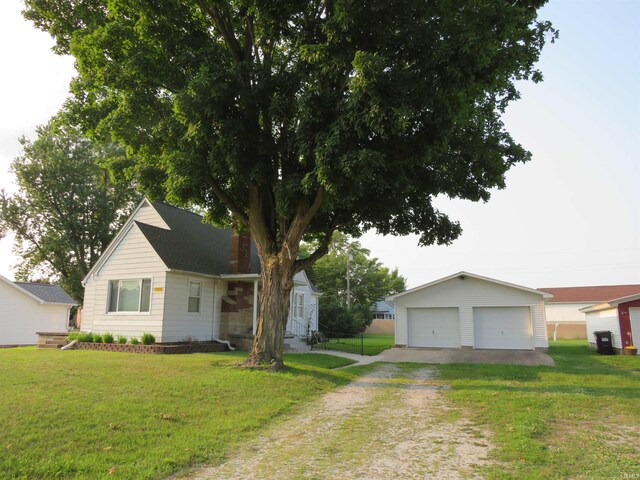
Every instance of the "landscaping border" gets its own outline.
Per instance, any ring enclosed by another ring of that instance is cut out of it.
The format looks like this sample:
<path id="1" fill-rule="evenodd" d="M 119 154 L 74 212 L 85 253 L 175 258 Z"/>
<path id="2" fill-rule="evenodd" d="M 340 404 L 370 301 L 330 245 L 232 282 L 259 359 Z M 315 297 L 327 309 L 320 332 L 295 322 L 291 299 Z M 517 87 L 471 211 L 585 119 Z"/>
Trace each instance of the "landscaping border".
<path id="1" fill-rule="evenodd" d="M 77 342 L 74 348 L 87 350 L 130 353 L 155 354 L 178 354 L 199 353 L 222 352 L 227 350 L 226 345 L 215 343 L 172 344 L 161 344 L 145 345 L 139 344 L 135 345 L 129 344 L 105 343 Z"/>

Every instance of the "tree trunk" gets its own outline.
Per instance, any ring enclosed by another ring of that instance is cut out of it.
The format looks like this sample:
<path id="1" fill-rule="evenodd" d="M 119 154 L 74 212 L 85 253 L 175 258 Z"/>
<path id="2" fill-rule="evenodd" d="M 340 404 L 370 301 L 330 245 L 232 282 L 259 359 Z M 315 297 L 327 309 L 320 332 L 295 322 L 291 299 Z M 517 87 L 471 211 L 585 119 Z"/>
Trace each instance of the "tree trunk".
<path id="1" fill-rule="evenodd" d="M 270 370 L 279 371 L 284 369 L 283 355 L 285 330 L 290 307 L 290 294 L 293 284 L 293 270 L 291 261 L 283 262 L 281 256 L 274 255 L 262 260 L 262 269 L 261 273 L 262 287 L 259 298 L 259 308 L 257 328 L 252 350 L 248 358 L 245 362 L 246 366 L 268 365 Z"/>

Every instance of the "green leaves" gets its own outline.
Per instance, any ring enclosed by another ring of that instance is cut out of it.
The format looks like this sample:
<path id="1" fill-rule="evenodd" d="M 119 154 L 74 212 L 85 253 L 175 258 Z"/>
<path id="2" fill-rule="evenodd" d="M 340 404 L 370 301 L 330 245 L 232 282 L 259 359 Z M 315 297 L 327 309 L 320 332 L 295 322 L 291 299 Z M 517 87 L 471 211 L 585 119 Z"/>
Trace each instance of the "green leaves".
<path id="1" fill-rule="evenodd" d="M 126 164 L 127 160 L 121 147 L 112 144 L 104 145 L 94 144 L 81 135 L 77 127 L 66 123 L 63 114 L 37 129 L 38 137 L 34 142 L 22 138 L 23 154 L 14 160 L 10 168 L 15 175 L 19 189 L 13 197 L 3 191 L 0 197 L 0 232 L 14 231 L 15 235 L 14 251 L 21 259 L 15 275 L 22 280 L 36 280 L 57 281 L 77 302 L 82 303 L 84 290 L 80 282 L 127 218 L 139 197 L 129 182 L 108 172 L 107 168 Z"/>
<path id="2" fill-rule="evenodd" d="M 305 233 L 311 237 L 336 228 L 355 233 L 372 228 L 385 233 L 419 233 L 423 243 L 447 243 L 460 234 L 460 227 L 432 207 L 431 199 L 438 195 L 487 201 L 493 188 L 503 188 L 506 170 L 516 163 L 528 161 L 530 155 L 505 130 L 499 117 L 509 103 L 519 97 L 514 82 L 523 79 L 541 80 L 535 64 L 546 41 L 558 37 L 551 24 L 536 17 L 543 0 L 504 1 L 390 0 L 319 2 L 159 0 L 152 3 L 123 0 L 28 0 L 25 16 L 56 38 L 58 51 L 76 56 L 80 77 L 73 85 L 84 127 L 124 144 L 132 164 L 129 171 L 152 196 L 167 195 L 178 203 L 203 205 L 219 221 L 229 221 L 229 210 L 241 211 L 248 219 L 250 188 L 259 188 L 269 200 L 256 208 L 276 251 L 300 208 L 310 204 L 321 188 L 328 193 Z"/>

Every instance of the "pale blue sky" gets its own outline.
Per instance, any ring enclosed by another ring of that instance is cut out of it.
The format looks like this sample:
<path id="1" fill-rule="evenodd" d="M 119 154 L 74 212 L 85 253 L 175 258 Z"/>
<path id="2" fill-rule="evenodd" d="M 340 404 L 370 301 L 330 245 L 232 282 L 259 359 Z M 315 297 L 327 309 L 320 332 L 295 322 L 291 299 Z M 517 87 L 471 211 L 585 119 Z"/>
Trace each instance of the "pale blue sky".
<path id="1" fill-rule="evenodd" d="M 521 84 L 522 99 L 509 108 L 504 120 L 511 134 L 533 153 L 533 161 L 510 170 L 506 189 L 495 193 L 487 205 L 438 199 L 441 209 L 462 222 L 463 236 L 449 247 L 417 247 L 416 237 L 381 237 L 369 232 L 360 242 L 390 267 L 397 266 L 412 287 L 461 270 L 465 270 L 532 287 L 607 284 L 640 283 L 640 8 L 640 1 L 580 1 L 552 0 L 541 12 L 541 18 L 551 20 L 560 31 L 560 40 L 544 49 L 539 65 L 545 77 L 543 84 Z M 21 1 L 3 0 L 0 4 L 0 100 L 0 187 L 13 188 L 7 172 L 10 160 L 19 153 L 18 135 L 32 135 L 35 125 L 44 123 L 55 113 L 65 98 L 68 81 L 73 72 L 71 59 L 57 57 L 48 50 L 52 43 L 47 34 L 36 31 L 20 17 Z M 0 274 L 12 279 L 11 239 L 0 240 Z"/>

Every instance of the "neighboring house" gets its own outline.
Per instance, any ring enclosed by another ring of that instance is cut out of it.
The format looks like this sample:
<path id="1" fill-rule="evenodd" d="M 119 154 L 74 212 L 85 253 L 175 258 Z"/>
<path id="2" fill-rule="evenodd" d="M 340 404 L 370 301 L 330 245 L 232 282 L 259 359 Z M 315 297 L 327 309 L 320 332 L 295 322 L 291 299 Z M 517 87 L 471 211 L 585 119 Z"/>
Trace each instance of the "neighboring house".
<path id="1" fill-rule="evenodd" d="M 247 233 L 236 235 L 229 229 L 219 229 L 202 222 L 202 216 L 159 202 L 151 202 L 145 199 L 137 208 L 84 280 L 85 294 L 81 331 L 108 332 L 129 337 L 139 337 L 146 332 L 153 334 L 158 342 L 176 342 L 192 339 L 206 340 L 221 339 L 246 346 L 256 333 L 260 268 L 254 245 Z M 309 329 L 317 329 L 318 294 L 303 271 L 294 277 L 288 328 L 309 324 Z"/>
<path id="2" fill-rule="evenodd" d="M 544 301 L 552 295 L 541 291 L 465 272 L 461 272 L 386 298 L 395 304 L 395 344 L 412 347 L 494 349 L 548 349 L 548 343 L 546 334 Z"/>
<path id="3" fill-rule="evenodd" d="M 640 294 L 636 294 L 614 299 L 602 303 L 581 309 L 581 312 L 585 314 L 589 343 L 594 347 L 596 343 L 594 331 L 610 331 L 612 334 L 612 343 L 615 350 L 619 352 L 623 347 L 633 345 L 637 347 L 640 345 Z"/>
<path id="4" fill-rule="evenodd" d="M 0 275 L 0 345 L 37 345 L 37 337 L 36 332 L 67 332 L 70 310 L 76 303 L 60 286 L 48 284 L 13 282 Z"/>
<path id="5" fill-rule="evenodd" d="M 394 312 L 394 308 L 392 304 L 386 300 L 380 300 L 374 304 L 372 308 L 373 320 L 370 326 L 365 331 L 366 334 L 373 334 L 394 335 L 394 320 L 395 316 Z"/>
<path id="6" fill-rule="evenodd" d="M 551 288 L 539 288 L 539 290 L 552 294 L 553 298 L 547 300 L 545 307 L 546 311 L 547 331 L 548 338 L 561 339 L 587 339 L 587 332 L 585 314 L 582 309 L 602 303 L 612 299 L 640 293 L 640 285 L 612 285 L 608 286 L 555 287 Z"/>

